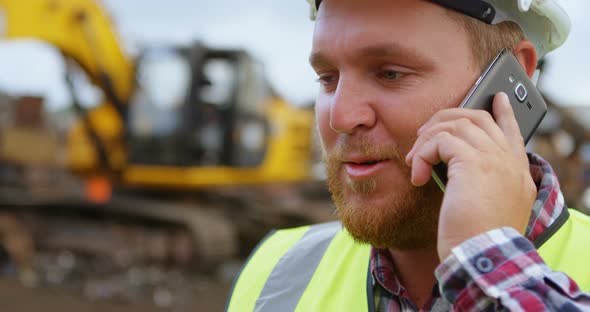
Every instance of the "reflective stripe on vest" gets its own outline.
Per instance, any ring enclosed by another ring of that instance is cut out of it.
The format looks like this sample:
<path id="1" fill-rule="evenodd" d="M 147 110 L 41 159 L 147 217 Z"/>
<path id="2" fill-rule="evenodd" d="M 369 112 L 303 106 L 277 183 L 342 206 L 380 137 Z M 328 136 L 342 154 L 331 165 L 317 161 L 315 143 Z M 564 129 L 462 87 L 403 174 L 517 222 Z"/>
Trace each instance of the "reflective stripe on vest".
<path id="1" fill-rule="evenodd" d="M 370 246 L 356 243 L 345 230 L 341 230 L 339 222 L 305 227 L 278 232 L 262 243 L 245 267 L 237 280 L 227 311 L 373 311 L 372 279 L 368 273 L 370 254 Z M 584 263 L 590 256 L 590 249 L 584 248 L 590 236 L 590 217 L 570 209 L 570 216 L 566 223 L 539 249 L 539 254 L 554 271 L 563 271 L 573 278 L 584 291 L 590 291 L 590 267 Z"/>
<path id="2" fill-rule="evenodd" d="M 276 232 L 262 241 L 256 249 L 251 255 L 235 283 L 228 304 L 228 311 L 253 311 L 256 301 L 273 269 L 280 259 L 305 233 L 310 227 L 301 227 Z"/>
<path id="3" fill-rule="evenodd" d="M 576 210 L 570 209 L 570 216 L 567 222 L 544 244 L 537 250 L 543 259 L 553 270 L 563 272 L 574 279 L 580 288 L 586 292 L 590 292 L 590 265 L 588 265 L 588 259 L 590 259 L 590 248 L 588 248 L 590 241 L 590 217 Z"/>
<path id="4" fill-rule="evenodd" d="M 334 236 L 341 230 L 342 226 L 337 222 L 333 222 L 311 227 L 296 244 L 292 246 L 288 252 L 281 258 L 274 268 L 267 280 L 256 302 L 254 311 L 294 311 L 304 291 L 307 287 L 317 267 Z M 297 274 L 291 274 L 291 272 L 297 272 Z"/>

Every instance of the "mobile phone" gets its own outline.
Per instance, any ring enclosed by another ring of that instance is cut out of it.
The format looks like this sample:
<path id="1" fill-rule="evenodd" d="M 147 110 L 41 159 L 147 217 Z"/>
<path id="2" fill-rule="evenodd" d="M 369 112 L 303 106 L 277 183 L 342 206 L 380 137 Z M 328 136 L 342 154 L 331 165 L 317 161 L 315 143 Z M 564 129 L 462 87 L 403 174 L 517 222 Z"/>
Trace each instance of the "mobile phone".
<path id="1" fill-rule="evenodd" d="M 508 96 L 523 138 L 524 138 L 525 146 L 543 119 L 547 111 L 547 106 L 542 96 L 536 87 L 530 79 L 516 58 L 510 50 L 503 49 L 488 66 L 475 83 L 459 107 L 474 109 L 484 109 L 491 113 L 493 100 L 494 96 L 500 92 L 505 92 Z M 441 162 L 433 167 L 432 176 L 435 181 L 444 193 L 447 180 L 447 165 Z"/>

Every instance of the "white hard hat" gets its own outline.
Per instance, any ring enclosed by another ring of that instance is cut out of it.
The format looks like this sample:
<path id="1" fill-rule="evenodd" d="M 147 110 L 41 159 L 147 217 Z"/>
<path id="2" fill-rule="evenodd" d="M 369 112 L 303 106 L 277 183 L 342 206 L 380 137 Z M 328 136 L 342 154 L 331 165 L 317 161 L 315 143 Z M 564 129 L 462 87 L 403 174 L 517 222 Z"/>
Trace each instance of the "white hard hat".
<path id="1" fill-rule="evenodd" d="M 512 21 L 519 25 L 528 39 L 535 45 L 539 60 L 547 53 L 561 46 L 566 40 L 570 31 L 571 26 L 571 22 L 567 14 L 556 0 L 437 0 L 428 0 L 435 3 L 460 12 L 483 21 L 489 24 L 495 24 L 506 21 Z M 311 17 L 314 21 L 322 0 L 306 0 L 310 3 L 311 9 Z"/>

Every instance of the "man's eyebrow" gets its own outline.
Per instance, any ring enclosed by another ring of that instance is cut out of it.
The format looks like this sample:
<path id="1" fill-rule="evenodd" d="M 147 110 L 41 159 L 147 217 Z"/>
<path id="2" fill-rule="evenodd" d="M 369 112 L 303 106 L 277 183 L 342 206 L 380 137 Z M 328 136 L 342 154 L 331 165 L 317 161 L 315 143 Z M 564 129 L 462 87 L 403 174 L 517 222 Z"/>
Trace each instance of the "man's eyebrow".
<path id="1" fill-rule="evenodd" d="M 309 58 L 309 62 L 310 64 L 313 68 L 328 67 L 331 63 L 328 58 L 325 55 L 318 51 L 319 52 L 312 52 L 312 53 Z"/>
<path id="2" fill-rule="evenodd" d="M 389 57 L 399 59 L 413 63 L 425 65 L 432 62 L 419 50 L 411 47 L 401 45 L 397 43 L 387 43 L 385 44 L 375 44 L 362 47 L 355 53 L 357 57 L 367 57 L 382 58 Z"/>
<path id="3" fill-rule="evenodd" d="M 383 44 L 374 44 L 361 47 L 354 52 L 355 59 L 360 59 L 369 57 L 374 58 L 393 58 L 409 62 L 418 65 L 426 66 L 433 62 L 417 49 L 405 46 L 395 43 L 385 43 Z M 331 65 L 329 58 L 320 51 L 316 51 L 311 54 L 309 58 L 309 62 L 312 67 L 317 68 Z"/>

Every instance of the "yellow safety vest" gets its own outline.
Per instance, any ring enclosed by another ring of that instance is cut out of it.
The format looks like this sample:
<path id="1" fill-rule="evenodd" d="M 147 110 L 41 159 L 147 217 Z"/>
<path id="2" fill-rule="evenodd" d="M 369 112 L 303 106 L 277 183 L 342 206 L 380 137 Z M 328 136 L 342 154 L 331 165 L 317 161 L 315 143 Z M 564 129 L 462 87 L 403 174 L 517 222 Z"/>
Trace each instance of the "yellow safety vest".
<path id="1" fill-rule="evenodd" d="M 251 311 L 373 311 L 372 278 L 369 271 L 370 245 L 356 243 L 338 222 L 323 224 L 278 231 L 270 234 L 251 255 L 236 281 L 227 307 L 229 312 Z M 574 210 L 565 210 L 556 222 L 535 243 L 542 258 L 553 270 L 564 272 L 574 279 L 584 291 L 590 291 L 590 250 L 587 243 L 590 236 L 590 217 Z"/>

